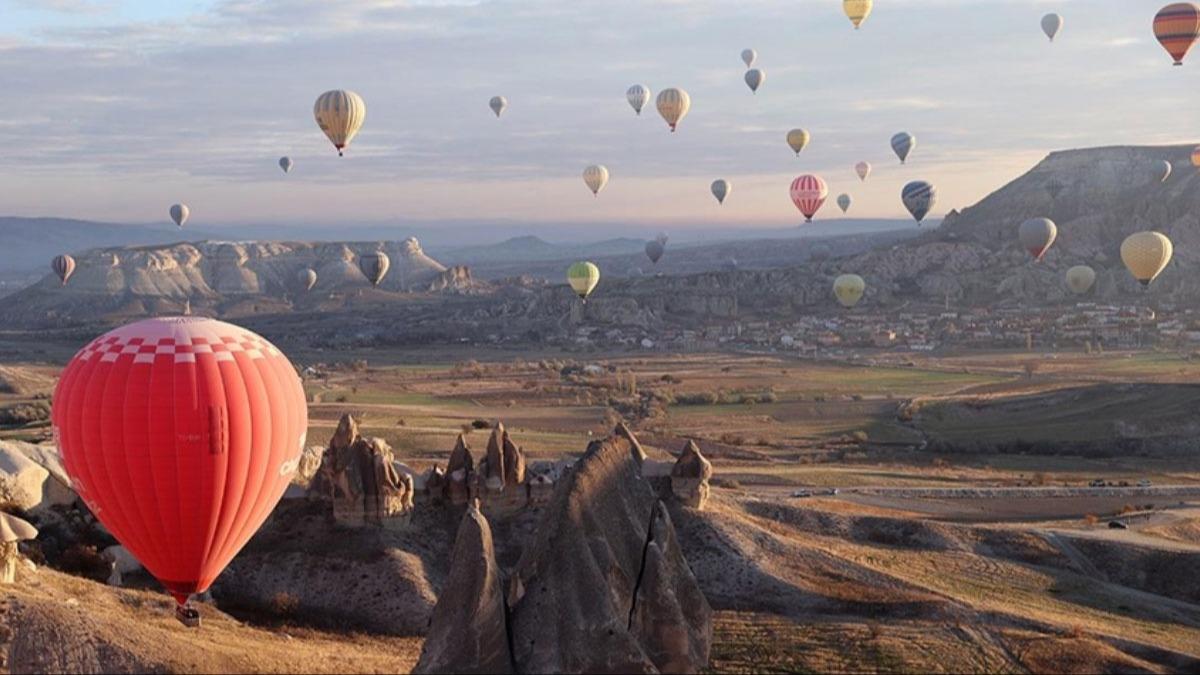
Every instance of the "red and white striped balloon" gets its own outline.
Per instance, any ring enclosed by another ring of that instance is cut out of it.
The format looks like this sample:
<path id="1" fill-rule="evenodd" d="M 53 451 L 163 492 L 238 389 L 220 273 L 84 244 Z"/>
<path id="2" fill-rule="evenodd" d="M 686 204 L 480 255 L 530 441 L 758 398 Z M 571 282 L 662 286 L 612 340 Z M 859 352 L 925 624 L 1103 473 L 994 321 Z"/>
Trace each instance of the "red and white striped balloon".
<path id="1" fill-rule="evenodd" d="M 805 217 L 807 222 L 812 222 L 812 218 L 823 205 L 828 195 L 828 186 L 821 177 L 809 173 L 798 177 L 791 183 L 790 195 L 794 204 Z"/>

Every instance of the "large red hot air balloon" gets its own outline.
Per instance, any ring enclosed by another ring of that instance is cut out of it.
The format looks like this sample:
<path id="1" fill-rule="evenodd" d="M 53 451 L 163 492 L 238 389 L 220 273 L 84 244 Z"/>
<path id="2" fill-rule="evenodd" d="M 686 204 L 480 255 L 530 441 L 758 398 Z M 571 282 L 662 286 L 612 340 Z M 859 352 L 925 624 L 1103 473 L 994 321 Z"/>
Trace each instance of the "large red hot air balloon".
<path id="1" fill-rule="evenodd" d="M 180 620 L 199 619 L 186 604 L 189 594 L 204 592 L 261 525 L 282 496 L 297 467 L 304 444 L 307 425 L 306 399 L 297 373 L 287 358 L 265 339 L 235 325 L 200 317 L 171 317 L 138 321 L 100 336 L 80 350 L 64 369 L 54 392 L 52 423 L 64 464 L 75 489 L 95 516 L 177 600 Z"/>
<path id="2" fill-rule="evenodd" d="M 1175 66 L 1182 66 L 1184 59 L 1200 35 L 1200 6 L 1193 2 L 1181 2 L 1168 5 L 1161 9 L 1154 19 L 1153 28 L 1156 38 L 1173 59 Z"/>
<path id="3" fill-rule="evenodd" d="M 791 185 L 790 194 L 792 201 L 805 217 L 807 222 L 811 222 L 814 215 L 822 206 L 828 195 L 828 187 L 822 178 L 815 175 L 807 174 L 796 178 Z"/>

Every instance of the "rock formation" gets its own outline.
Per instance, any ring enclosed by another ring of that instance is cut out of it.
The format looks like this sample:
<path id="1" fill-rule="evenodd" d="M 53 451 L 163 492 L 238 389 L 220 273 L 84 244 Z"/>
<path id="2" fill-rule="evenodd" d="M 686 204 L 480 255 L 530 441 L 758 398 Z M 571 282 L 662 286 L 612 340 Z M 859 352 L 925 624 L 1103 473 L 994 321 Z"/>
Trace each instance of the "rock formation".
<path id="1" fill-rule="evenodd" d="M 512 660 L 508 638 L 507 611 L 504 598 L 502 572 L 496 560 L 490 525 L 475 502 L 466 511 L 457 532 L 450 570 L 430 620 L 430 626 L 415 673 L 512 673 Z"/>
<path id="2" fill-rule="evenodd" d="M 489 439 L 486 455 L 477 467 L 474 484 L 474 495 L 480 499 L 484 509 L 489 512 L 502 513 L 510 513 L 524 507 L 528 500 L 524 452 L 513 442 L 502 423 L 497 422 Z"/>
<path id="3" fill-rule="evenodd" d="M 447 478 L 447 497 L 452 504 L 459 505 L 466 504 L 470 499 L 471 484 L 474 478 L 474 459 L 463 435 L 460 434 L 451 453 L 446 470 Z"/>
<path id="4" fill-rule="evenodd" d="M 383 439 L 362 437 L 352 416 L 346 413 L 341 419 L 309 488 L 309 496 L 331 502 L 334 519 L 346 525 L 359 526 L 366 524 L 393 526 L 406 524 L 413 508 L 413 482 L 411 476 L 396 471 L 392 450 Z"/>
<path id="5" fill-rule="evenodd" d="M 0 584 L 14 583 L 16 570 L 20 560 L 18 542 L 37 538 L 38 531 L 29 523 L 8 513 L 0 512 Z"/>
<path id="6" fill-rule="evenodd" d="M 31 459 L 14 444 L 0 442 L 0 506 L 9 506 L 25 511 L 38 507 L 44 501 L 46 484 L 50 477 L 49 471 Z"/>
<path id="7" fill-rule="evenodd" d="M 689 440 L 671 471 L 671 490 L 677 500 L 692 508 L 703 509 L 709 495 L 709 483 L 713 472 L 711 464 L 700 452 L 699 448 L 694 441 Z"/>

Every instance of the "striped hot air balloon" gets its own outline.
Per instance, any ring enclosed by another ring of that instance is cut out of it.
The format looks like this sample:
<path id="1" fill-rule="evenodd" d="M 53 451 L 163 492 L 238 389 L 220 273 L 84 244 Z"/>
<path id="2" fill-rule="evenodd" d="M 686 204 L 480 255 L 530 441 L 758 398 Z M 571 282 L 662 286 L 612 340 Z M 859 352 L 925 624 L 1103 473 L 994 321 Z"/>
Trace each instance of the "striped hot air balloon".
<path id="1" fill-rule="evenodd" d="M 656 100 L 656 105 L 660 114 L 668 124 L 672 132 L 676 131 L 677 126 L 687 114 L 690 109 L 690 97 L 686 91 L 678 88 L 669 88 L 660 92 Z"/>
<path id="2" fill-rule="evenodd" d="M 1200 35 L 1200 5 L 1193 2 L 1181 2 L 1168 5 L 1160 10 L 1154 19 L 1153 28 L 1156 38 L 1173 59 L 1175 66 L 1182 66 L 1184 59 Z"/>
<path id="3" fill-rule="evenodd" d="M 53 395 L 52 426 L 64 467 L 77 494 L 109 532 L 177 599 L 180 620 L 199 619 L 180 612 L 191 594 L 204 592 L 268 517 L 293 478 L 305 446 L 307 419 L 305 392 L 294 367 L 276 347 L 261 337 L 238 326 L 206 318 L 173 317 L 143 320 L 106 333 L 87 344 L 64 368 Z"/>
<path id="4" fill-rule="evenodd" d="M 72 256 L 65 254 L 56 256 L 52 261 L 51 268 L 60 280 L 62 286 L 66 285 L 69 279 L 76 269 L 76 262 Z"/>
<path id="5" fill-rule="evenodd" d="M 899 132 L 892 137 L 890 143 L 894 152 L 903 164 L 905 163 L 907 158 L 916 145 L 916 137 L 907 132 Z"/>
<path id="6" fill-rule="evenodd" d="M 568 268 L 567 275 L 568 282 L 573 291 L 585 302 L 596 287 L 600 279 L 600 270 L 593 262 L 576 262 Z"/>
<path id="7" fill-rule="evenodd" d="M 902 201 L 905 207 L 920 225 L 924 218 L 936 203 L 936 188 L 931 184 L 925 181 L 912 181 L 904 186 L 902 190 Z"/>
<path id="8" fill-rule="evenodd" d="M 828 195 L 828 188 L 825 182 L 821 177 L 809 174 L 797 177 L 792 183 L 790 189 L 790 197 L 797 208 L 805 217 L 807 222 L 812 222 L 813 217 L 824 203 Z"/>
<path id="9" fill-rule="evenodd" d="M 873 0 L 843 0 L 843 10 L 852 23 L 856 31 L 868 17 L 873 7 Z"/>
<path id="10" fill-rule="evenodd" d="M 601 165 L 589 165 L 583 172 L 582 176 L 585 183 L 589 189 L 593 192 L 594 196 L 598 196 L 599 191 L 603 190 L 609 179 L 609 172 L 605 166 Z"/>
<path id="11" fill-rule="evenodd" d="M 344 150 L 360 130 L 365 119 L 365 102 L 357 93 L 347 90 L 331 90 L 320 95 L 314 105 L 314 116 L 318 125 L 338 151 L 340 157 Z"/>
<path id="12" fill-rule="evenodd" d="M 626 94 L 628 102 L 639 117 L 643 108 L 650 99 L 651 93 L 649 88 L 640 84 L 635 84 L 628 89 Z"/>

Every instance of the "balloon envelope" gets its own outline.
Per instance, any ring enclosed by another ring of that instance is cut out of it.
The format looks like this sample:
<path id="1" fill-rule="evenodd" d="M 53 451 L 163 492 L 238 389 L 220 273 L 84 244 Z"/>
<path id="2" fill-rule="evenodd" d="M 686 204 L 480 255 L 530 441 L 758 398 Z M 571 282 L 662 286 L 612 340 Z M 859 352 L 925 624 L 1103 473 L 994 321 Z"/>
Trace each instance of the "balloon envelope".
<path id="1" fill-rule="evenodd" d="M 309 291 L 316 285 L 318 278 L 317 274 L 312 268 L 307 268 L 300 271 L 299 276 L 300 283 L 305 289 L 305 291 Z"/>
<path id="2" fill-rule="evenodd" d="M 320 95 L 314 105 L 314 117 L 319 127 L 338 151 L 339 157 L 360 130 L 365 120 L 365 102 L 357 93 L 346 90 L 330 90 Z"/>
<path id="3" fill-rule="evenodd" d="M 649 100 L 651 96 L 649 88 L 641 84 L 637 84 L 630 87 L 627 91 L 627 100 L 638 116 L 643 108 Z"/>
<path id="4" fill-rule="evenodd" d="M 858 304 L 864 294 L 866 285 L 864 280 L 861 276 L 854 274 L 843 274 L 835 279 L 833 287 L 834 294 L 838 301 L 843 307 L 851 308 Z"/>
<path id="5" fill-rule="evenodd" d="M 598 284 L 600 277 L 600 270 L 593 262 L 577 262 L 569 267 L 567 273 L 567 280 L 573 291 L 582 299 L 586 300 Z"/>
<path id="6" fill-rule="evenodd" d="M 731 191 L 731 184 L 727 181 L 723 179 L 718 179 L 713 182 L 711 186 L 712 193 L 716 198 L 721 205 L 727 196 Z"/>
<path id="7" fill-rule="evenodd" d="M 504 96 L 495 96 L 490 99 L 489 104 L 490 109 L 494 112 L 495 116 L 499 118 L 509 104 Z"/>
<path id="8" fill-rule="evenodd" d="M 665 251 L 665 245 L 661 242 L 657 240 L 653 240 L 646 243 L 645 248 L 645 253 L 652 263 L 656 264 L 662 257 Z"/>
<path id="9" fill-rule="evenodd" d="M 1062 29 L 1064 22 L 1063 17 L 1056 13 L 1049 13 L 1044 16 L 1041 21 L 1041 26 L 1043 31 L 1047 36 L 1051 42 Z"/>
<path id="10" fill-rule="evenodd" d="M 792 183 L 790 189 L 790 196 L 794 204 L 806 218 L 806 222 L 811 222 L 813 217 L 824 203 L 828 195 L 828 188 L 825 182 L 821 177 L 809 174 L 797 177 Z"/>
<path id="11" fill-rule="evenodd" d="M 106 529 L 182 603 L 190 594 L 204 592 L 270 514 L 290 483 L 304 449 L 307 419 L 305 394 L 294 367 L 278 349 L 261 337 L 238 326 L 206 318 L 176 317 L 143 320 L 111 331 L 88 343 L 65 367 L 53 394 L 52 423 L 62 460 L 76 492 Z"/>
<path id="12" fill-rule="evenodd" d="M 1048 218 L 1033 218 L 1025 221 L 1020 225 L 1018 233 L 1019 240 L 1023 248 L 1029 252 L 1036 260 L 1041 260 L 1058 235 L 1056 224 Z"/>
<path id="13" fill-rule="evenodd" d="M 190 210 L 185 204 L 173 204 L 169 210 L 169 215 L 178 227 L 182 227 L 186 222 L 190 215 Z"/>
<path id="14" fill-rule="evenodd" d="M 1166 160 L 1162 160 L 1152 163 L 1152 168 L 1156 177 L 1159 179 L 1159 182 L 1166 182 L 1174 170 L 1171 162 Z"/>
<path id="15" fill-rule="evenodd" d="M 1143 285 L 1149 285 L 1165 268 L 1170 261 L 1173 254 L 1173 244 L 1165 235 L 1151 230 L 1132 234 L 1123 241 L 1120 251 L 1122 260 L 1132 275 Z"/>
<path id="16" fill-rule="evenodd" d="M 873 4 L 873 0 L 843 0 L 843 9 L 846 15 L 850 20 L 857 30 L 867 18 L 872 10 Z"/>
<path id="17" fill-rule="evenodd" d="M 902 190 L 902 201 L 905 207 L 919 224 L 933 207 L 936 203 L 936 188 L 931 184 L 925 181 L 912 181 L 904 186 Z"/>
<path id="18" fill-rule="evenodd" d="M 789 131 L 786 138 L 789 146 L 797 156 L 807 146 L 811 138 L 809 132 L 800 128 L 796 128 Z"/>
<path id="19" fill-rule="evenodd" d="M 69 279 L 76 269 L 76 262 L 72 256 L 65 254 L 56 256 L 52 261 L 51 266 L 53 271 L 60 280 L 62 286 L 66 285 Z"/>
<path id="20" fill-rule="evenodd" d="M 609 179 L 609 173 L 606 167 L 602 165 L 590 165 L 582 172 L 583 179 L 588 188 L 596 195 L 605 187 Z"/>
<path id="21" fill-rule="evenodd" d="M 1069 268 L 1065 275 L 1066 282 L 1069 289 L 1076 294 L 1083 294 L 1090 290 L 1094 283 L 1096 278 L 1096 274 L 1093 268 L 1085 265 L 1080 265 Z"/>
<path id="22" fill-rule="evenodd" d="M 380 251 L 373 252 L 361 255 L 359 259 L 359 267 L 364 276 L 369 280 L 374 287 L 378 286 L 386 275 L 390 267 L 390 259 L 384 252 Z"/>
<path id="23" fill-rule="evenodd" d="M 901 132 L 894 135 L 890 142 L 892 148 L 894 152 L 900 160 L 902 164 L 905 163 L 907 158 L 916 145 L 916 138 L 912 134 L 905 132 Z"/>
<path id="24" fill-rule="evenodd" d="M 1200 146 L 1197 146 L 1193 151 L 1191 155 L 1191 161 L 1194 167 L 1200 168 Z"/>
<path id="25" fill-rule="evenodd" d="M 837 203 L 842 212 L 846 213 L 850 207 L 852 203 L 852 198 L 847 194 L 844 193 L 839 195 L 837 199 Z"/>
<path id="26" fill-rule="evenodd" d="M 660 114 L 668 124 L 672 132 L 676 131 L 677 126 L 687 114 L 690 109 L 690 98 L 686 91 L 676 88 L 670 88 L 660 92 L 656 100 L 656 105 Z"/>
<path id="27" fill-rule="evenodd" d="M 290 158 L 285 156 L 280 158 L 278 162 L 279 166 L 285 174 L 290 172 L 293 167 L 293 162 Z"/>
<path id="28" fill-rule="evenodd" d="M 751 68 L 757 60 L 757 52 L 753 49 L 748 48 L 741 51 L 741 58 L 747 68 Z"/>
<path id="29" fill-rule="evenodd" d="M 871 172 L 872 168 L 871 164 L 865 161 L 861 161 L 855 165 L 855 171 L 861 181 L 865 181 Z"/>
<path id="30" fill-rule="evenodd" d="M 1045 188 L 1052 200 L 1057 200 L 1058 197 L 1066 187 L 1062 182 L 1057 179 L 1051 179 L 1045 184 Z"/>
<path id="31" fill-rule="evenodd" d="M 1200 6 L 1193 2 L 1180 2 L 1168 5 L 1161 9 L 1154 19 L 1153 28 L 1156 38 L 1172 58 L 1175 66 L 1180 66 L 1200 35 Z"/>
<path id="32" fill-rule="evenodd" d="M 756 92 L 761 85 L 765 80 L 765 72 L 760 69 L 750 69 L 745 73 L 744 78 L 745 82 L 752 92 Z"/>

